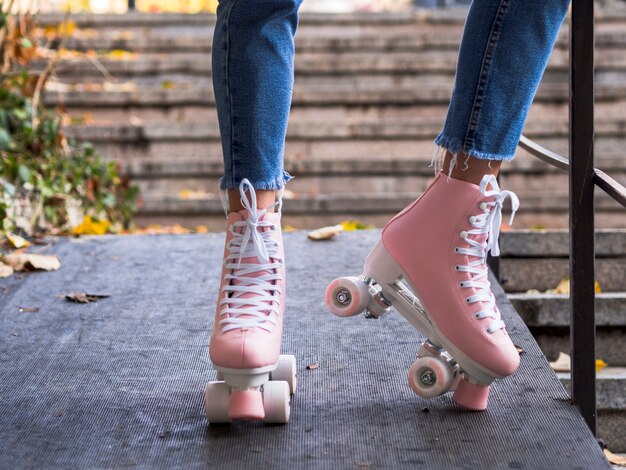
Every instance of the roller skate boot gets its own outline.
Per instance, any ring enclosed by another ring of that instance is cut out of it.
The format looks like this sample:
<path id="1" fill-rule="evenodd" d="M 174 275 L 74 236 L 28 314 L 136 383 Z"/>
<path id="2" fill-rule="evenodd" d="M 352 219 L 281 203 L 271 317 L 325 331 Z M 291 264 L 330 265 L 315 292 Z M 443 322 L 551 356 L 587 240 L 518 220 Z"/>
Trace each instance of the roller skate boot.
<path id="1" fill-rule="evenodd" d="M 269 208 L 260 211 L 257 207 L 255 190 L 245 178 L 238 188 L 244 208 L 241 212 L 228 212 L 226 199 L 223 198 L 228 223 L 220 289 L 209 351 L 210 358 L 217 373 L 217 381 L 209 382 L 205 390 L 205 412 L 209 423 L 226 423 L 239 419 L 256 419 L 271 423 L 287 423 L 290 415 L 290 397 L 296 389 L 296 365 L 294 356 L 280 354 L 285 298 L 285 279 L 284 256 L 280 220 L 281 199 Z M 276 208 L 276 212 L 270 212 L 270 208 Z"/>
<path id="2" fill-rule="evenodd" d="M 507 333 L 488 280 L 487 254 L 499 255 L 498 239 L 502 216 L 502 205 L 506 198 L 510 198 L 513 210 L 510 223 L 520 203 L 514 193 L 500 190 L 496 178 L 486 174 L 479 185 L 448 177 L 441 171 L 422 196 L 392 219 L 383 230 L 381 239 L 368 255 L 362 276 L 334 279 L 326 289 L 326 302 L 331 312 L 339 316 L 353 316 L 365 310 L 368 317 L 380 317 L 393 305 L 407 320 L 427 338 L 419 349 L 417 358 L 409 370 L 409 383 L 414 392 L 423 397 L 434 397 L 454 389 L 453 399 L 460 405 L 471 410 L 484 410 L 487 405 L 490 384 L 495 380 L 513 374 L 519 365 L 519 355 Z"/>

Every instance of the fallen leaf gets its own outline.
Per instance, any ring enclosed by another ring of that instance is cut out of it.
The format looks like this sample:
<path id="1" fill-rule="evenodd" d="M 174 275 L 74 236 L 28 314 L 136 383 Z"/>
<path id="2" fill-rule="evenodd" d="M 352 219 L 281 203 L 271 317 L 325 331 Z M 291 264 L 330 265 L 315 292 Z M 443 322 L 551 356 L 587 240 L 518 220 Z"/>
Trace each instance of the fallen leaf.
<path id="1" fill-rule="evenodd" d="M 551 293 L 560 294 L 569 294 L 570 292 L 570 281 L 568 277 L 562 279 L 556 287 L 555 289 L 551 290 L 550 294 Z"/>
<path id="2" fill-rule="evenodd" d="M 106 234 L 110 226 L 110 222 L 106 219 L 97 219 L 87 215 L 81 223 L 72 229 L 72 233 L 76 235 L 102 235 Z"/>
<path id="3" fill-rule="evenodd" d="M 569 372 L 571 369 L 571 359 L 569 355 L 563 352 L 560 352 L 558 357 L 556 361 L 550 363 L 550 367 L 556 372 Z"/>
<path id="4" fill-rule="evenodd" d="M 604 368 L 608 366 L 608 364 L 604 361 L 601 359 L 597 359 L 596 362 L 596 372 L 598 372 Z"/>
<path id="5" fill-rule="evenodd" d="M 611 452 L 607 449 L 604 449 L 604 454 L 608 461 L 613 465 L 619 466 L 622 467 L 626 467 L 626 456 L 617 455 Z"/>
<path id="6" fill-rule="evenodd" d="M 208 229 L 206 226 L 202 225 L 197 225 L 195 229 L 195 232 L 200 234 L 207 233 L 208 233 Z"/>
<path id="7" fill-rule="evenodd" d="M 524 349 L 517 345 L 514 345 L 518 353 L 521 354 L 525 352 Z"/>
<path id="8" fill-rule="evenodd" d="M 29 253 L 12 253 L 5 256 L 2 260 L 4 263 L 10 266 L 16 271 L 29 271 L 40 270 L 49 271 L 58 270 L 61 265 L 59 258 L 55 255 L 48 255 Z"/>
<path id="9" fill-rule="evenodd" d="M 40 307 L 25 307 L 22 306 L 18 307 L 20 313 L 35 313 L 39 311 L 40 309 Z"/>
<path id="10" fill-rule="evenodd" d="M 307 371 L 308 370 L 312 370 L 319 369 L 319 367 L 320 367 L 318 363 L 313 363 L 306 366 Z"/>
<path id="11" fill-rule="evenodd" d="M 298 228 L 287 224 L 288 225 L 284 225 L 282 231 L 286 233 L 287 232 L 293 232 L 299 230 Z"/>
<path id="12" fill-rule="evenodd" d="M 27 240 L 20 236 L 7 231 L 6 236 L 7 238 L 13 247 L 18 249 L 23 248 L 30 246 L 30 242 L 27 241 Z"/>
<path id="13" fill-rule="evenodd" d="M 357 220 L 346 220 L 341 222 L 340 223 L 340 224 L 343 228 L 345 231 L 349 231 L 369 229 L 376 228 L 372 225 L 369 225 Z"/>
<path id="14" fill-rule="evenodd" d="M 595 291 L 595 293 L 601 293 L 602 291 L 600 285 L 598 281 L 595 281 L 594 287 Z"/>
<path id="15" fill-rule="evenodd" d="M 13 267 L 8 265 L 1 262 L 0 263 L 0 278 L 6 278 L 11 276 L 14 272 L 14 271 Z"/>
<path id="16" fill-rule="evenodd" d="M 110 297 L 109 295 L 93 294 L 88 294 L 84 292 L 72 292 L 64 296 L 65 300 L 77 303 L 85 303 L 96 302 L 97 300 Z"/>
<path id="17" fill-rule="evenodd" d="M 320 228 L 312 231 L 307 234 L 308 238 L 315 241 L 331 239 L 332 238 L 344 230 L 343 225 L 336 225 L 334 226 L 329 226 Z"/>

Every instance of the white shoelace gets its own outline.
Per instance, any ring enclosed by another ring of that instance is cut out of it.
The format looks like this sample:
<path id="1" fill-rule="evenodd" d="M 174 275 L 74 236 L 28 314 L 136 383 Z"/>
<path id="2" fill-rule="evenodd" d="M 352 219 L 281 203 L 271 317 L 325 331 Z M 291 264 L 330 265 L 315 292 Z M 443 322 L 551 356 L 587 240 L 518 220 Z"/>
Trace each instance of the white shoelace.
<path id="1" fill-rule="evenodd" d="M 490 334 L 506 326 L 501 317 L 500 312 L 496 305 L 495 298 L 491 290 L 488 278 L 488 269 L 486 264 L 488 251 L 491 251 L 493 256 L 498 256 L 500 252 L 498 242 L 502 217 L 502 210 L 503 204 L 507 197 L 511 199 L 512 209 L 509 225 L 513 222 L 514 216 L 519 207 L 519 201 L 516 195 L 510 191 L 501 191 L 494 175 L 484 175 L 480 185 L 480 191 L 484 196 L 496 198 L 491 202 L 480 202 L 479 207 L 484 213 L 472 216 L 468 219 L 474 229 L 460 232 L 460 236 L 471 248 L 456 247 L 454 252 L 478 258 L 465 265 L 457 265 L 456 270 L 463 272 L 467 272 L 471 274 L 470 280 L 460 282 L 460 288 L 476 288 L 476 294 L 466 297 L 466 303 L 471 304 L 477 302 L 486 302 L 485 308 L 475 314 L 477 319 L 491 317 L 494 321 L 490 323 L 486 331 Z M 469 237 L 474 235 L 486 234 L 488 240 L 484 243 L 480 243 Z M 491 186 L 492 190 L 487 190 L 487 186 Z"/>
<path id="2" fill-rule="evenodd" d="M 280 308 L 279 299 L 282 289 L 278 282 L 283 279 L 279 271 L 283 263 L 279 243 L 271 236 L 277 229 L 272 222 L 260 219 L 272 208 L 280 205 L 280 200 L 264 210 L 258 210 L 255 190 L 247 179 L 243 179 L 239 187 L 242 204 L 249 214 L 246 220 L 233 223 L 230 228 L 233 237 L 226 247 L 228 254 L 224 261 L 226 269 L 230 271 L 225 277 L 226 282 L 222 290 L 226 294 L 220 302 L 220 316 L 224 317 L 219 321 L 223 333 L 234 329 L 258 327 L 270 332 L 277 323 Z M 257 257 L 258 263 L 242 263 L 243 258 Z M 254 277 L 249 276 L 262 270 L 270 273 Z M 255 296 L 243 298 L 244 294 L 253 294 Z M 245 194 L 249 190 L 250 198 Z"/>

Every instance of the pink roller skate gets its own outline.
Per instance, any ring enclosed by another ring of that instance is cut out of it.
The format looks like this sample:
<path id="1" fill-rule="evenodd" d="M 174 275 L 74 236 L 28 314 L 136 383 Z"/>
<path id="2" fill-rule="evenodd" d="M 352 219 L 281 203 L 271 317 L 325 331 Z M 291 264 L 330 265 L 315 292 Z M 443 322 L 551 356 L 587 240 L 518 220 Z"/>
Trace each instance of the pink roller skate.
<path id="1" fill-rule="evenodd" d="M 362 276 L 333 279 L 326 290 L 326 303 L 336 316 L 353 316 L 365 310 L 367 317 L 379 318 L 393 305 L 410 323 L 428 338 L 418 351 L 418 356 L 409 371 L 409 384 L 416 394 L 423 397 L 435 397 L 454 389 L 453 399 L 463 407 L 474 410 L 485 410 L 492 381 L 513 374 L 519 363 L 519 356 L 506 331 L 488 281 L 487 254 L 499 255 L 498 238 L 500 228 L 502 204 L 508 196 L 512 202 L 513 216 L 519 205 L 517 197 L 511 191 L 501 191 L 494 176 L 485 174 L 479 186 L 440 174 L 421 197 L 391 220 L 383 230 L 381 239 L 368 255 Z"/>
<path id="2" fill-rule="evenodd" d="M 285 280 L 284 257 L 280 221 L 281 199 L 275 203 L 276 211 L 258 210 L 255 191 L 247 179 L 241 182 L 239 189 L 244 210 L 228 213 L 228 225 L 220 290 L 209 354 L 217 374 L 218 381 L 208 383 L 205 390 L 205 413 L 210 423 L 227 423 L 237 419 L 261 419 L 268 423 L 287 423 L 290 415 L 290 395 L 296 391 L 296 371 L 295 356 L 280 354 L 285 295 Z"/>

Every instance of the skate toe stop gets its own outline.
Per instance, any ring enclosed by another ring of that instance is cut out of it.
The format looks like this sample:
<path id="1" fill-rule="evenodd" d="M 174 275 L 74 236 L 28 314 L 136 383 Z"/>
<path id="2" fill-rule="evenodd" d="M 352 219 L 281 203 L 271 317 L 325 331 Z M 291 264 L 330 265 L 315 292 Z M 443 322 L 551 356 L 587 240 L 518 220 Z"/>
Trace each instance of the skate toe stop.
<path id="1" fill-rule="evenodd" d="M 482 411 L 486 409 L 489 395 L 489 386 L 486 386 L 478 384 L 473 384 L 465 379 L 461 379 L 454 393 L 453 398 L 454 401 L 461 406 L 467 409 L 477 411 Z"/>
<path id="2" fill-rule="evenodd" d="M 231 393 L 228 411 L 228 417 L 231 419 L 262 419 L 265 417 L 265 413 L 263 405 L 263 398 L 261 392 L 257 390 L 235 390 Z"/>

